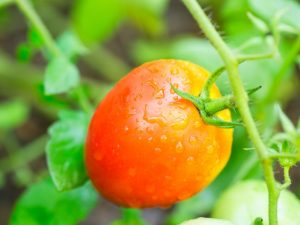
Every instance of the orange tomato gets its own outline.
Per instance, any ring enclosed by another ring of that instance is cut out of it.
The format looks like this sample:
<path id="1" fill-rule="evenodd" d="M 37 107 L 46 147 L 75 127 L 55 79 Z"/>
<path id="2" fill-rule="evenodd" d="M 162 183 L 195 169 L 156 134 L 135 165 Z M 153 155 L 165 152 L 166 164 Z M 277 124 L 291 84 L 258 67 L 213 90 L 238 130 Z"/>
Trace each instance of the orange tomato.
<path id="1" fill-rule="evenodd" d="M 87 138 L 85 158 L 87 171 L 92 182 L 98 191 L 109 200 L 121 206 L 141 208 L 158 206 L 165 207 L 190 197 L 204 188 L 216 177 L 225 165 L 230 155 L 232 140 L 232 129 L 225 129 L 205 124 L 202 120 L 197 108 L 190 102 L 178 96 L 171 88 L 171 83 L 179 89 L 197 96 L 210 73 L 195 64 L 179 60 L 159 60 L 144 64 L 133 70 L 120 81 L 116 85 L 108 94 L 96 109 L 90 124 Z M 217 115 L 221 118 L 228 121 L 231 119 L 229 110 L 224 110 Z M 214 85 L 210 93 L 213 98 L 221 97 L 218 88 Z"/>

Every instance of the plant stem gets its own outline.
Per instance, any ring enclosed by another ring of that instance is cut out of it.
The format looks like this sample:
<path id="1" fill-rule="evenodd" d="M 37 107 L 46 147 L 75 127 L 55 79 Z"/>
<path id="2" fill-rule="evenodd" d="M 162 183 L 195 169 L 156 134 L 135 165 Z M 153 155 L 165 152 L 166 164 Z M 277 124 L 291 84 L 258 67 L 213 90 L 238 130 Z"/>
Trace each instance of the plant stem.
<path id="1" fill-rule="evenodd" d="M 61 51 L 60 50 L 57 46 L 49 31 L 43 23 L 31 4 L 28 0 L 15 0 L 15 1 L 19 8 L 24 14 L 27 18 L 32 24 L 40 35 L 44 42 L 46 46 L 52 55 L 53 56 L 58 56 L 62 55 Z"/>
<path id="2" fill-rule="evenodd" d="M 236 102 L 236 104 L 241 116 L 249 136 L 252 141 L 254 145 L 258 155 L 262 163 L 265 177 L 269 193 L 269 225 L 277 225 L 277 204 L 279 193 L 273 171 L 273 167 L 272 165 L 273 161 L 268 158 L 268 154 L 267 149 L 261 138 L 257 129 L 253 118 L 251 114 L 250 109 L 248 105 L 248 96 L 244 88 L 243 84 L 239 75 L 238 66 L 238 60 L 229 48 L 222 39 L 208 18 L 205 13 L 196 0 L 183 0 L 184 3 L 197 22 L 199 26 L 216 49 L 219 53 L 225 64 L 226 69 L 227 69 L 230 82 Z"/>
<path id="3" fill-rule="evenodd" d="M 265 102 L 272 102 L 272 101 L 274 98 L 274 93 L 276 93 L 276 91 L 281 84 L 282 79 L 284 78 L 291 65 L 295 60 L 300 50 L 300 35 L 299 35 L 291 50 L 288 55 L 284 58 L 284 61 L 281 66 L 278 72 L 274 77 L 271 85 L 265 98 Z"/>

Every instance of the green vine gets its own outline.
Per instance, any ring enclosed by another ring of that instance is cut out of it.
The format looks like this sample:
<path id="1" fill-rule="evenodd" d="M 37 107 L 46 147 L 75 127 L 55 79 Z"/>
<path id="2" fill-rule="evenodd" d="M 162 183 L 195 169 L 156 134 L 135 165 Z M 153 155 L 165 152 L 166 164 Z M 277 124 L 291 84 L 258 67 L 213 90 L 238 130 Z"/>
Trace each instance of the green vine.
<path id="1" fill-rule="evenodd" d="M 226 70 L 227 70 L 231 86 L 237 107 L 249 136 L 253 143 L 256 151 L 262 164 L 269 195 L 269 225 L 278 225 L 277 214 L 277 204 L 280 191 L 275 179 L 273 168 L 273 160 L 268 155 L 267 147 L 262 140 L 257 129 L 248 104 L 248 96 L 240 77 L 238 68 L 239 64 L 239 61 L 247 60 L 248 58 L 252 59 L 265 58 L 258 56 L 244 57 L 240 58 L 234 55 L 231 50 L 222 39 L 201 7 L 196 0 L 182 0 L 204 33 L 219 53 L 225 64 Z M 270 57 L 269 53 L 266 57 Z"/>

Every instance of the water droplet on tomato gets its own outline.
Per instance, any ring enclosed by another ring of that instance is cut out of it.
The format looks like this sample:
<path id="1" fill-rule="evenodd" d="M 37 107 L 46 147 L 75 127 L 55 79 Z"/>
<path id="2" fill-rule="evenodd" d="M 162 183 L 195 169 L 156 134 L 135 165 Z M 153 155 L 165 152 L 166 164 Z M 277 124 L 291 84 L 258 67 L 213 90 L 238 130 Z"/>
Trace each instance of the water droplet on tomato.
<path id="1" fill-rule="evenodd" d="M 162 142 L 166 142 L 168 138 L 166 135 L 162 135 L 161 134 L 160 139 Z"/>
<path id="2" fill-rule="evenodd" d="M 180 141 L 178 142 L 177 143 L 175 148 L 177 153 L 182 153 L 184 149 L 183 146 L 183 145 Z"/>
<path id="3" fill-rule="evenodd" d="M 124 129 L 125 133 L 126 132 L 129 130 L 128 126 L 125 126 Z"/>
<path id="4" fill-rule="evenodd" d="M 192 144 L 196 144 L 197 142 L 197 137 L 192 135 L 191 135 L 189 139 L 189 142 Z"/>
<path id="5" fill-rule="evenodd" d="M 170 71 L 172 75 L 177 75 L 179 72 L 178 68 L 174 67 L 173 68 L 172 67 Z"/>
<path id="6" fill-rule="evenodd" d="M 154 150 L 156 152 L 161 152 L 161 148 L 157 147 L 155 147 Z"/>
<path id="7" fill-rule="evenodd" d="M 187 159 L 187 163 L 190 164 L 192 164 L 195 160 L 195 159 L 193 156 L 189 156 Z"/>
<path id="8" fill-rule="evenodd" d="M 164 90 L 163 89 L 159 89 L 161 90 L 157 90 L 159 91 L 155 93 L 154 97 L 157 99 L 159 99 L 164 98 L 165 94 L 164 95 Z"/>
<path id="9" fill-rule="evenodd" d="M 148 136 L 148 140 L 150 143 L 153 139 L 153 137 L 151 135 L 149 138 Z"/>
<path id="10" fill-rule="evenodd" d="M 213 145 L 209 145 L 205 148 L 207 149 L 207 153 L 212 154 L 214 150 L 214 149 Z"/>

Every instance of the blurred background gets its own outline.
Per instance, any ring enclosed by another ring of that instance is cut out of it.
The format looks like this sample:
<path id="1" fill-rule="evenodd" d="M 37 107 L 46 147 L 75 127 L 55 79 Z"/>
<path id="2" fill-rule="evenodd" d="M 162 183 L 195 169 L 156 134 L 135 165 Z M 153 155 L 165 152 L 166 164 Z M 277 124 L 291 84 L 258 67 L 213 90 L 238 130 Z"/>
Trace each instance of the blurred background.
<path id="1" fill-rule="evenodd" d="M 150 60 L 165 58 L 186 59 L 213 71 L 222 65 L 221 59 L 202 34 L 197 25 L 180 0 L 79 0 L 73 1 L 49 0 L 31 1 L 39 15 L 57 41 L 58 46 L 67 54 L 72 55 L 72 59 L 78 67 L 85 90 L 93 104 L 97 105 L 114 84 L 136 66 Z M 47 96 L 43 94 L 43 76 L 47 63 L 48 52 L 44 49 L 42 40 L 34 29 L 26 20 L 18 8 L 12 4 L 0 9 L 0 194 L 0 224 L 7 225 L 14 206 L 25 190 L 48 174 L 45 156 L 45 148 L 48 137 L 47 129 L 57 118 L 57 113 L 63 109 L 76 109 L 76 96 L 71 92 L 64 94 Z M 262 86 L 260 90 L 252 96 L 251 103 L 254 115 L 262 135 L 266 139 L 276 130 L 280 130 L 274 105 L 279 102 L 293 122 L 297 123 L 300 113 L 300 90 L 299 86 L 300 72 L 299 46 L 295 44 L 299 38 L 296 31 L 300 30 L 300 7 L 298 1 L 266 1 L 262 3 L 258 0 L 200 0 L 219 31 L 232 48 L 246 53 L 265 52 L 269 50 L 266 41 L 273 31 L 272 22 L 281 6 L 292 4 L 292 13 L 283 14 L 281 22 L 290 30 L 281 34 L 278 44 L 278 55 L 273 59 L 247 62 L 240 66 L 241 76 L 247 89 Z M 218 179 L 205 190 L 196 196 L 167 209 L 150 209 L 143 212 L 144 217 L 152 224 L 177 224 L 186 219 L 209 214 L 218 196 L 231 184 L 243 179 L 262 177 L 259 163 L 243 128 L 236 128 L 231 160 Z M 120 216 L 120 212 L 117 207 L 101 199 L 95 205 L 80 224 L 85 225 L 109 224 Z M 300 197 L 300 168 L 294 167 L 291 174 L 293 182 L 291 189 Z M 247 12 L 251 12 L 265 22 L 267 30 L 258 30 L 247 16 Z M 224 94 L 230 93 L 230 86 L 225 74 L 217 83 Z M 278 167 L 278 179 L 281 179 L 281 171 Z"/>

